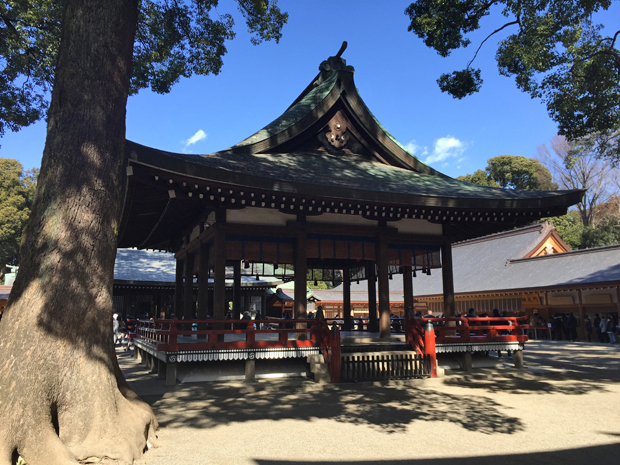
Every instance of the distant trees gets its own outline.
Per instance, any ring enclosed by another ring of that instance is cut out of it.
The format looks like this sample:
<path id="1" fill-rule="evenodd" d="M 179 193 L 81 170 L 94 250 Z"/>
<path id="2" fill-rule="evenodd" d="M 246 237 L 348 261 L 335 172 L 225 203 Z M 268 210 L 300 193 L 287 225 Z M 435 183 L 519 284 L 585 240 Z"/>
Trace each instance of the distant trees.
<path id="1" fill-rule="evenodd" d="M 34 196 L 37 171 L 33 170 L 25 171 L 21 163 L 14 159 L 0 158 L 0 278 L 1 280 L 5 265 L 16 265 L 22 232 L 29 218 Z"/>
<path id="2" fill-rule="evenodd" d="M 487 160 L 487 166 L 484 171 L 478 170 L 472 175 L 468 175 L 457 177 L 458 180 L 491 187 L 498 187 L 525 190 L 556 190 L 557 186 L 553 181 L 550 171 L 536 159 L 510 155 L 501 155 Z"/>
<path id="3" fill-rule="evenodd" d="M 495 56 L 500 74 L 514 77 L 518 88 L 545 103 L 551 117 L 558 123 L 560 133 L 574 140 L 599 132 L 605 136 L 605 149 L 601 155 L 620 161 L 620 106 L 617 101 L 620 90 L 620 50 L 618 46 L 620 31 L 604 29 L 602 24 L 595 24 L 595 13 L 609 8 L 613 0 L 530 1 L 520 0 L 416 0 L 406 8 L 405 13 L 411 20 L 408 30 L 414 33 L 444 58 L 454 50 L 471 45 L 468 35 L 479 29 L 485 17 L 503 18 L 501 26 L 489 32 L 485 39 L 481 41 L 464 69 L 441 75 L 437 81 L 441 90 L 459 99 L 479 91 L 482 85 L 481 70 L 471 66 L 487 40 L 502 31 L 511 32 L 495 45 Z"/>
<path id="4" fill-rule="evenodd" d="M 551 150 L 544 143 L 537 148 L 540 161 L 549 168 L 553 177 L 560 189 L 586 189 L 583 199 L 577 206 L 583 223 L 586 227 L 594 225 L 599 206 L 608 202 L 618 191 L 617 187 L 620 173 L 609 158 L 601 158 L 599 150 L 601 143 L 600 136 L 594 135 L 589 137 L 575 141 L 569 141 L 563 136 L 554 136 L 551 140 Z"/>
<path id="5" fill-rule="evenodd" d="M 551 150 L 544 144 L 538 147 L 538 159 L 507 155 L 503 155 L 489 159 L 486 168 L 456 179 L 484 186 L 531 190 L 582 189 L 586 190 L 583 201 L 577 205 L 577 210 L 569 211 L 566 215 L 544 219 L 554 224 L 558 233 L 571 249 L 579 249 L 620 243 L 620 172 L 610 159 L 600 156 L 600 150 L 604 150 L 604 142 L 597 135 L 571 142 L 561 136 L 553 137 L 551 143 Z"/>

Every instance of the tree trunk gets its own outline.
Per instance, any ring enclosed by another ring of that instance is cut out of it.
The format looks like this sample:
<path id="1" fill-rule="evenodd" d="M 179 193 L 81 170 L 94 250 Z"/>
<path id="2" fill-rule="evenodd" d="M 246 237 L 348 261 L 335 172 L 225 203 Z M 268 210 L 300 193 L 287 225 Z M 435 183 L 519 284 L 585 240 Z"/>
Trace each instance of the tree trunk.
<path id="1" fill-rule="evenodd" d="M 125 464 L 139 458 L 153 437 L 157 424 L 150 408 L 129 390 L 117 364 L 112 333 L 112 286 L 122 182 L 125 117 L 138 5 L 137 0 L 70 0 L 64 2 L 63 30 L 48 118 L 48 131 L 32 214 L 21 247 L 21 267 L 0 326 L 0 465 L 9 465 L 19 453 L 29 465 L 71 464 L 93 460 Z"/>

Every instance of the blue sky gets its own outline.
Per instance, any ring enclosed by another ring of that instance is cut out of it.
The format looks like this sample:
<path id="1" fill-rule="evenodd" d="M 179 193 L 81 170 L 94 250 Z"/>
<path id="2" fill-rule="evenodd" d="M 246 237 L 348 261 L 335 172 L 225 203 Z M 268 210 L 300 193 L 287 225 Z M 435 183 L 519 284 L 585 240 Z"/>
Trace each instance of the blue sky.
<path id="1" fill-rule="evenodd" d="M 482 69 L 484 83 L 480 93 L 458 101 L 440 91 L 435 81 L 441 73 L 464 68 L 480 42 L 506 19 L 496 14 L 482 21 L 482 31 L 472 35 L 472 47 L 454 52 L 449 58 L 442 58 L 424 45 L 421 39 L 407 31 L 408 17 L 403 13 L 410 1 L 341 0 L 337 2 L 318 0 L 279 0 L 280 7 L 291 14 L 279 44 L 269 42 L 253 47 L 241 18 L 236 13 L 237 37 L 227 45 L 228 50 L 221 73 L 217 76 L 196 76 L 179 81 L 168 95 L 160 95 L 144 90 L 129 99 L 127 110 L 127 138 L 142 144 L 168 151 L 200 154 L 213 152 L 230 147 L 263 127 L 281 114 L 317 74 L 319 64 L 328 57 L 336 54 L 343 40 L 349 44 L 343 56 L 355 69 L 355 82 L 360 94 L 372 112 L 391 134 L 423 161 L 453 177 L 484 169 L 489 158 L 503 154 L 535 156 L 537 146 L 548 141 L 558 131 L 542 103 L 517 90 L 513 79 L 499 75 L 494 57 L 501 34 L 487 41 L 474 64 Z M 26 168 L 39 167 L 45 139 L 45 122 L 40 122 L 17 133 L 7 133 L 1 141 L 0 157 L 19 159 Z M 611 11 L 601 14 L 601 20 L 609 30 L 620 30 L 620 7 L 616 1 Z M 219 12 L 235 12 L 232 1 L 221 1 Z"/>

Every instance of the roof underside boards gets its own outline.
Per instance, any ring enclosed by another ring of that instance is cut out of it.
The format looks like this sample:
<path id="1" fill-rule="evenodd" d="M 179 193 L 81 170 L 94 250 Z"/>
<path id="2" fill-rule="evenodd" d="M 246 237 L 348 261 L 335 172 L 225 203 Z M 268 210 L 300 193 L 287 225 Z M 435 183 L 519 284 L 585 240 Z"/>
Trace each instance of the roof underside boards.
<path id="1" fill-rule="evenodd" d="M 543 236 L 547 234 L 548 228 L 542 225 L 537 225 L 453 245 L 452 249 L 453 257 L 454 291 L 458 294 L 533 289 L 615 282 L 620 282 L 620 245 L 573 251 L 529 258 L 521 258 L 539 244 Z M 441 271 L 437 271 L 430 276 L 420 273 L 414 280 L 414 296 L 443 295 Z M 396 275 L 389 282 L 391 293 L 402 294 L 403 284 L 401 275 Z M 357 293 L 363 294 L 366 290 L 366 282 L 351 285 L 352 301 Z M 342 288 L 339 286 L 331 292 L 337 292 L 342 300 Z"/>
<path id="2" fill-rule="evenodd" d="M 451 179 L 426 165 L 409 153 L 377 121 L 358 94 L 353 81 L 353 69 L 338 57 L 331 57 L 321 65 L 319 76 L 281 116 L 261 130 L 230 149 L 207 155 L 191 155 L 165 152 L 130 142 L 125 146 L 128 162 L 133 171 L 129 178 L 119 240 L 119 247 L 158 248 L 172 250 L 179 246 L 179 240 L 201 215 L 220 206 L 232 208 L 236 197 L 247 191 L 280 197 L 265 208 L 277 208 L 285 202 L 288 214 L 307 214 L 297 209 L 284 197 L 290 195 L 307 200 L 349 202 L 344 208 L 346 214 L 362 215 L 369 219 L 387 218 L 390 212 L 410 208 L 402 217 L 428 220 L 452 225 L 451 235 L 458 240 L 484 235 L 522 225 L 544 216 L 565 214 L 567 207 L 581 200 L 582 191 L 529 192 L 484 187 Z M 204 195 L 208 187 L 223 189 L 214 197 Z M 481 219 L 488 223 L 480 226 Z"/>

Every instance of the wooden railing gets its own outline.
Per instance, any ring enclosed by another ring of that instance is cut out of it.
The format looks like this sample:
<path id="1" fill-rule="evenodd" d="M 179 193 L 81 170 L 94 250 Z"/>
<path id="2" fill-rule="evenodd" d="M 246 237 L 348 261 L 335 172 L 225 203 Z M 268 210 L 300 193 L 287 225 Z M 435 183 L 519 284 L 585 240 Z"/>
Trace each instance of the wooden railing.
<path id="1" fill-rule="evenodd" d="M 435 318 L 429 319 L 433 324 L 436 337 L 436 343 L 503 342 L 526 342 L 528 338 L 527 334 L 528 324 L 521 324 L 527 319 L 524 317 L 517 318 L 513 317 L 474 317 L 470 318 Z"/>
<path id="2" fill-rule="evenodd" d="M 328 320 L 322 319 L 313 320 L 314 323 L 311 329 L 312 333 L 318 344 L 326 362 L 329 365 L 331 382 L 338 383 L 341 381 L 341 343 L 340 332 L 337 325 L 333 324 L 330 326 Z"/>
<path id="3" fill-rule="evenodd" d="M 138 321 L 136 325 L 136 338 L 156 346 L 158 351 L 165 351 L 172 352 L 190 350 L 210 350 L 263 348 L 282 347 L 289 348 L 318 346 L 311 330 L 307 326 L 316 320 L 281 320 L 283 328 L 275 329 L 257 329 L 262 325 L 267 326 L 274 320 L 160 320 Z M 259 334 L 278 334 L 277 340 L 262 340 L 255 337 Z M 239 340 L 224 340 L 224 335 L 241 335 Z M 190 342 L 184 339 L 179 340 L 179 336 L 198 336 Z M 289 339 L 290 334 L 295 334 L 295 338 Z M 230 329 L 244 327 L 246 329 Z M 191 329 L 195 325 L 197 329 Z"/>
<path id="4" fill-rule="evenodd" d="M 526 318 L 503 317 L 459 318 L 420 318 L 406 317 L 404 322 L 406 342 L 412 346 L 418 353 L 427 357 L 430 369 L 431 377 L 436 377 L 436 344 L 465 343 L 524 342 L 528 340 L 527 331 L 529 327 L 525 324 L 521 324 Z"/>

